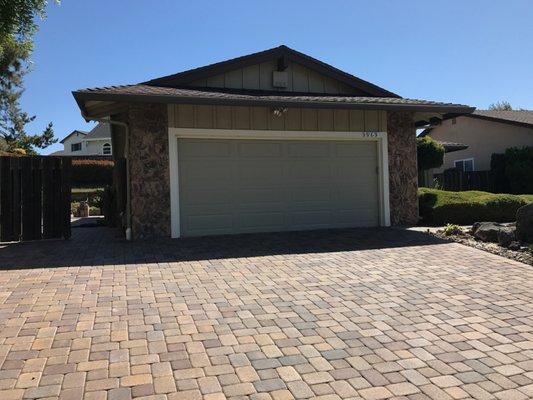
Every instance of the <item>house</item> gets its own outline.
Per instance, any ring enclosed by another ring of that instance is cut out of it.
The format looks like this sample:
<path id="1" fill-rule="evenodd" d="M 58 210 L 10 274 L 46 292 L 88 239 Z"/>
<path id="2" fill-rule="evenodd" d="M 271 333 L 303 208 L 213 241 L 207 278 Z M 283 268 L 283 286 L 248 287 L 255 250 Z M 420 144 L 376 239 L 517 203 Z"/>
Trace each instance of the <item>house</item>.
<path id="1" fill-rule="evenodd" d="M 164 236 L 179 237 L 256 232 L 416 224 L 418 217 L 416 146 L 415 124 L 449 115 L 473 112 L 473 108 L 463 105 L 408 99 L 285 46 L 275 48 L 137 84 L 77 90 L 73 94 L 86 121 L 110 118 L 115 158 L 126 158 L 125 182 L 117 185 L 117 197 L 127 199 L 120 205 L 126 216 L 126 236 L 136 238 Z"/>
<path id="2" fill-rule="evenodd" d="M 65 146 L 63 150 L 52 153 L 51 155 L 74 156 L 112 156 L 112 151 L 111 132 L 110 125 L 106 123 L 99 123 L 89 132 L 75 130 L 59 142 Z"/>
<path id="3" fill-rule="evenodd" d="M 468 146 L 451 154 L 446 153 L 443 165 L 439 168 L 433 170 L 433 174 L 440 173 L 447 169 L 456 167 L 466 171 L 479 171 L 490 170 L 491 157 L 493 153 L 504 153 L 507 148 L 514 147 L 533 146 L 533 111 L 508 111 L 486 110 L 477 110 L 470 114 L 448 118 L 424 131 L 421 135 L 429 135 L 437 141 L 446 142 L 458 142 Z"/>

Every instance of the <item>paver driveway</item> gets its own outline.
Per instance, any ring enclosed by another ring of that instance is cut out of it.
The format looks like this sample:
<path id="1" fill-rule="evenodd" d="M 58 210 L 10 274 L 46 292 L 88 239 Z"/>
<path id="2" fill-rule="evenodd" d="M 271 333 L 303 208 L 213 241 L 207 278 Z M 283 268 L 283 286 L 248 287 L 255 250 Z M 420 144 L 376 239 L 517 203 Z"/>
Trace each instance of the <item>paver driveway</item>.
<path id="1" fill-rule="evenodd" d="M 16 245 L 0 249 L 0 264 L 5 268 L 26 268 L 0 271 L 0 398 L 125 399 L 140 397 L 159 399 L 289 399 L 294 398 L 351 399 L 522 399 L 533 398 L 533 268 L 461 245 L 440 242 L 423 234 L 396 230 L 367 230 L 231 237 L 178 242 L 169 240 L 127 243 L 113 237 L 108 229 L 78 229 L 72 241 Z"/>

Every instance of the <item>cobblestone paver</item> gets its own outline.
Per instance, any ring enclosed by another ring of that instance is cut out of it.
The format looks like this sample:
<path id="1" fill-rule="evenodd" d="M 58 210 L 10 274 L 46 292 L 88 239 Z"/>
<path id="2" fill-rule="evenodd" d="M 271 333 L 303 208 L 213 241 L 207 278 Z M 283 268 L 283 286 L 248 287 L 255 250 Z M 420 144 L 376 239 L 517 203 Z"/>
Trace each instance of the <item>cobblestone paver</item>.
<path id="1" fill-rule="evenodd" d="M 172 241 L 168 240 L 127 243 L 112 236 L 107 229 L 77 228 L 70 242 L 51 242 L 6 246 L 0 253 L 0 339 L 0 399 L 54 399 L 121 400 L 135 398 L 161 400 L 280 399 L 533 399 L 533 268 L 455 243 L 444 243 L 419 233 L 394 230 L 373 230 L 249 236 Z"/>

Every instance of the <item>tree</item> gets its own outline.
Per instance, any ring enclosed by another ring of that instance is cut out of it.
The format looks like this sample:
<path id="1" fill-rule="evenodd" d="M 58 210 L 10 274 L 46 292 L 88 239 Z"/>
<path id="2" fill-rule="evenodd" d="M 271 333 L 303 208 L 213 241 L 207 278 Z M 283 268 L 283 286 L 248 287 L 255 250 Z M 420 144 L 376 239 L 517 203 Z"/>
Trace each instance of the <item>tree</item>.
<path id="1" fill-rule="evenodd" d="M 498 101 L 498 102 L 490 104 L 489 106 L 489 110 L 498 111 L 512 111 L 513 109 L 511 105 L 508 101 Z"/>
<path id="2" fill-rule="evenodd" d="M 44 148 L 57 141 L 54 137 L 52 124 L 50 122 L 41 134 L 30 134 L 26 132 L 26 125 L 36 119 L 20 109 L 20 101 L 23 91 L 23 78 L 29 70 L 29 60 L 33 47 L 33 36 L 37 29 L 35 17 L 43 18 L 47 0 L 10 0 L 0 2 L 0 63 L 0 136 L 7 150 L 12 152 L 19 148 L 28 153 L 34 153 L 36 148 Z"/>
<path id="3" fill-rule="evenodd" d="M 417 148 L 418 170 L 421 171 L 439 167 L 443 164 L 445 151 L 444 146 L 427 135 L 422 137 L 417 138 Z"/>

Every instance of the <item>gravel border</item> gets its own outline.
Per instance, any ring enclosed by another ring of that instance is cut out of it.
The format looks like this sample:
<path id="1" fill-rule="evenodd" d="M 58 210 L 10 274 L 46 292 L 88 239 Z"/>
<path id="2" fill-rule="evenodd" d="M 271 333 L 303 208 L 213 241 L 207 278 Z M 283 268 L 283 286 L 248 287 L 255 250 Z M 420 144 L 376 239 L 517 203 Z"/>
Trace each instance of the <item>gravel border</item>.
<path id="1" fill-rule="evenodd" d="M 460 235 L 453 235 L 447 236 L 441 231 L 426 232 L 438 238 L 455 242 L 472 247 L 498 255 L 502 256 L 506 258 L 524 263 L 533 266 L 533 253 L 527 250 L 512 250 L 502 247 L 495 243 L 485 242 L 480 241 L 474 238 L 467 232 Z"/>

